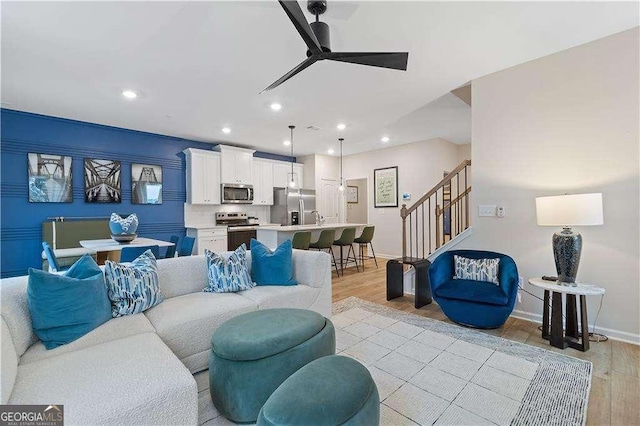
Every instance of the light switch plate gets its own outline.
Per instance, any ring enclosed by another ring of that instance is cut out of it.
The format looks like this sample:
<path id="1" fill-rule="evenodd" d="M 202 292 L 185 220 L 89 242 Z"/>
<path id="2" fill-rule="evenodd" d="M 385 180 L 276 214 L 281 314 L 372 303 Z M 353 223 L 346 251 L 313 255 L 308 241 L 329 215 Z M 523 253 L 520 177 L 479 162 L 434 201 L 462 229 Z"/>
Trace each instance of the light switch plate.
<path id="1" fill-rule="evenodd" d="M 478 216 L 481 217 L 494 217 L 496 214 L 496 206 L 494 205 L 479 205 L 478 208 Z"/>

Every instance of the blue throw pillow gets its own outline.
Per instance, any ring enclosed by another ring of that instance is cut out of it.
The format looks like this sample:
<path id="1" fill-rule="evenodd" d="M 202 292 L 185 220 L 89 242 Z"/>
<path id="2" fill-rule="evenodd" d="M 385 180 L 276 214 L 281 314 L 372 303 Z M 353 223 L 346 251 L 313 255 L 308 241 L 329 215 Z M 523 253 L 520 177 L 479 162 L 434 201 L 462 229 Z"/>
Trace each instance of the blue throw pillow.
<path id="1" fill-rule="evenodd" d="M 150 248 L 128 265 L 121 264 L 106 260 L 105 267 L 105 272 L 108 294 L 112 307 L 112 317 L 118 317 L 142 312 L 162 302 L 163 298 L 159 285 L 157 262 Z"/>
<path id="2" fill-rule="evenodd" d="M 226 259 L 220 255 L 206 249 L 205 253 L 207 264 L 208 283 L 207 287 L 202 290 L 205 292 L 215 292 L 219 293 L 244 291 L 252 288 L 256 285 L 252 281 L 248 269 L 248 264 L 246 258 L 246 247 L 244 243 Z"/>
<path id="3" fill-rule="evenodd" d="M 258 286 L 263 285 L 271 285 L 288 286 L 297 285 L 297 281 L 293 277 L 292 245 L 291 240 L 286 240 L 272 252 L 269 248 L 255 239 L 251 239 L 251 246 L 252 266 L 251 271 L 252 277 Z"/>
<path id="4" fill-rule="evenodd" d="M 111 319 L 111 310 L 103 273 L 91 256 L 85 254 L 63 275 L 49 273 L 41 270 L 30 268 L 27 292 L 29 309 L 31 316 L 33 331 L 42 342 L 47 350 L 72 342 Z"/>

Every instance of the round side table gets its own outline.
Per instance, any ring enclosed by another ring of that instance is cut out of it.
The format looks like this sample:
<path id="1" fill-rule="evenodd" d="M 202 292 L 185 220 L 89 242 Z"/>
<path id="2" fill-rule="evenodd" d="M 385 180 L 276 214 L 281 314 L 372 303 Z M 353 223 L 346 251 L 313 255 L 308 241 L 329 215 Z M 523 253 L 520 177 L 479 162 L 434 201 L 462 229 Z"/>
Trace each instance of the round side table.
<path id="1" fill-rule="evenodd" d="M 532 285 L 544 290 L 542 337 L 550 342 L 552 346 L 563 349 L 568 346 L 586 352 L 589 348 L 589 339 L 586 298 L 588 296 L 604 295 L 605 291 L 604 287 L 580 283 L 573 285 L 567 285 L 559 284 L 553 281 L 547 281 L 540 278 L 532 278 L 527 281 Z M 562 297 L 566 293 L 566 330 L 563 326 L 563 312 Z M 580 296 L 580 332 L 578 328 L 578 313 L 576 301 L 576 296 Z M 551 312 L 549 312 L 549 303 L 550 293 L 552 298 Z"/>

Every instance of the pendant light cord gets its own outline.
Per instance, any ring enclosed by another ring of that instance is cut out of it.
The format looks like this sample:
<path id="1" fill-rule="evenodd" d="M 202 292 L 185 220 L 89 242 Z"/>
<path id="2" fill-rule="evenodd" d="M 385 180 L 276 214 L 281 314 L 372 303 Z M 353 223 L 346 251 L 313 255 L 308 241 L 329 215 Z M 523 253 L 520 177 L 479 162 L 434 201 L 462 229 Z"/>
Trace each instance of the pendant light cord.
<path id="1" fill-rule="evenodd" d="M 291 144 L 290 145 L 291 147 L 290 152 L 291 172 L 291 180 L 293 183 L 294 179 L 294 167 L 293 146 L 294 142 L 293 135 L 293 131 L 296 127 L 293 125 L 289 125 L 290 131 L 290 140 Z"/>
<path id="2" fill-rule="evenodd" d="M 339 138 L 340 146 L 340 185 L 344 187 L 343 176 L 343 138 Z"/>

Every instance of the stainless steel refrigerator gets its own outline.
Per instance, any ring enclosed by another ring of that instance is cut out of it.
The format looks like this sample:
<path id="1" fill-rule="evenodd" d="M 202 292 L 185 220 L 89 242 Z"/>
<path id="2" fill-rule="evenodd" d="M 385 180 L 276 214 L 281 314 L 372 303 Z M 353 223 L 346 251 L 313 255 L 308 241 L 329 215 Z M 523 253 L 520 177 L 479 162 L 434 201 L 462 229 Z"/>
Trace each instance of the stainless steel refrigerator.
<path id="1" fill-rule="evenodd" d="M 297 217 L 298 225 L 315 224 L 315 215 L 310 212 L 316 210 L 316 197 L 315 190 L 283 188 L 274 188 L 274 203 L 271 207 L 271 222 L 283 225 L 294 225 Z"/>

